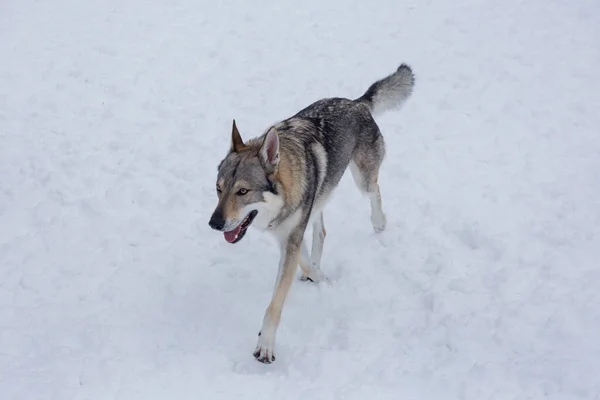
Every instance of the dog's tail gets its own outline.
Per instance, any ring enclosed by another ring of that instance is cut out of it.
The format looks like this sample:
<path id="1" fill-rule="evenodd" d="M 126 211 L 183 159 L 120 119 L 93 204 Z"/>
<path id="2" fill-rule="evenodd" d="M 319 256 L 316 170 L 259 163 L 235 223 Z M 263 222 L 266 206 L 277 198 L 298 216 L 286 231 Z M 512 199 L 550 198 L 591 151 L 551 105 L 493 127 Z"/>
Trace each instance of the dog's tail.
<path id="1" fill-rule="evenodd" d="M 396 72 L 388 76 L 373 83 L 363 95 L 355 100 L 366 105 L 373 115 L 378 115 L 390 110 L 400 107 L 411 95 L 414 87 L 415 78 L 411 68 L 407 65 L 403 63 L 398 68 Z"/>

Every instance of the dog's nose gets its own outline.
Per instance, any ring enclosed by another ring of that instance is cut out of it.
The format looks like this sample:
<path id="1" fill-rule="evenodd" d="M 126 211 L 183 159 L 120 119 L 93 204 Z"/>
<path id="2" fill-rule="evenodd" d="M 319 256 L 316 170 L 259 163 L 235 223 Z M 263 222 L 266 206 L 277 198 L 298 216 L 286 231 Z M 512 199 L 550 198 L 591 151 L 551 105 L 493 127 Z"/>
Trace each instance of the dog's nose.
<path id="1" fill-rule="evenodd" d="M 225 224 L 225 220 L 223 219 L 222 215 L 216 213 L 214 214 L 213 214 L 209 222 L 209 226 L 213 229 L 221 231 L 223 228 Z"/>

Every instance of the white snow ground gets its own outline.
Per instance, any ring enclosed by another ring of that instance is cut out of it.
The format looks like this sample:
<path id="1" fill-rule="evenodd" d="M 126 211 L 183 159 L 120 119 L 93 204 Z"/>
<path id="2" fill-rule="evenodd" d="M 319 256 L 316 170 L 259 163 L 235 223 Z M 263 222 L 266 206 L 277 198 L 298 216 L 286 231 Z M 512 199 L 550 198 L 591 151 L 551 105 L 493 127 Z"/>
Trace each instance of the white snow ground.
<path id="1" fill-rule="evenodd" d="M 600 6 L 595 1 L 534 1 L 415 0 L 302 2 L 161 0 L 153 1 L 4 0 L 0 6 L 0 399 L 22 399 L 600 399 Z M 215 204 L 214 182 L 216 166 L 227 150 L 232 117 L 245 137 L 257 135 L 272 123 L 325 96 L 359 96 L 375 80 L 391 72 L 405 60 L 418 75 L 414 94 L 403 109 L 378 119 L 389 148 L 380 180 L 389 229 L 379 237 L 371 232 L 368 204 L 346 176 L 325 214 L 328 235 L 322 265 L 333 282 L 331 287 L 294 282 L 278 333 L 277 362 L 266 366 L 253 360 L 252 352 L 276 274 L 278 252 L 271 238 L 252 229 L 243 241 L 233 247 L 206 225 Z"/>

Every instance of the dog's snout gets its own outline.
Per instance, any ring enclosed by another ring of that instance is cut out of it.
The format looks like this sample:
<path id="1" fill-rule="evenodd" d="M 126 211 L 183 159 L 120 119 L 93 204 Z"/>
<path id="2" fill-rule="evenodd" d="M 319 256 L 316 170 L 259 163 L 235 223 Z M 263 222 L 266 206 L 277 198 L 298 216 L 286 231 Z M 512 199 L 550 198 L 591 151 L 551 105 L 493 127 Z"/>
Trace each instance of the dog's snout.
<path id="1" fill-rule="evenodd" d="M 223 229 L 225 224 L 225 221 L 223 217 L 222 213 L 217 211 L 218 212 L 213 213 L 209 222 L 209 225 L 212 229 L 219 230 L 219 231 Z"/>

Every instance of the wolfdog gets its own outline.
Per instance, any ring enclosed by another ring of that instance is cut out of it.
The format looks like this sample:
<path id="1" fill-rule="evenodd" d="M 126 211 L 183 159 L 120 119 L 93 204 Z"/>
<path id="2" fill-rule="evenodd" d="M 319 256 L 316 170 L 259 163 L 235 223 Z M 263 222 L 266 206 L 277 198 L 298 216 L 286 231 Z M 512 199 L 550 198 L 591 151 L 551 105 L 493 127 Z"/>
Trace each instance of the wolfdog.
<path id="1" fill-rule="evenodd" d="M 394 73 L 373 83 L 362 96 L 354 100 L 343 98 L 328 98 L 317 101 L 291 117 L 270 127 L 260 136 L 244 142 L 239 132 L 234 118 L 230 147 L 226 156 L 219 164 L 216 185 L 218 204 L 209 221 L 210 228 L 223 232 L 226 242 L 236 243 L 242 240 L 251 225 L 274 235 L 279 244 L 281 255 L 272 299 L 265 312 L 257 344 L 253 354 L 258 361 L 268 363 L 275 361 L 275 340 L 284 303 L 299 264 L 302 273 L 300 279 L 317 283 L 328 280 L 321 269 L 321 259 L 326 232 L 323 220 L 323 210 L 331 194 L 338 184 L 348 166 L 360 191 L 370 199 L 370 219 L 375 232 L 382 232 L 386 226 L 386 217 L 383 210 L 378 178 L 379 170 L 385 155 L 384 139 L 373 117 L 388 110 L 399 108 L 412 94 L 415 80 L 413 72 L 408 65 L 402 63 Z M 310 223 L 313 229 L 311 253 L 304 240 L 305 230 Z"/>

